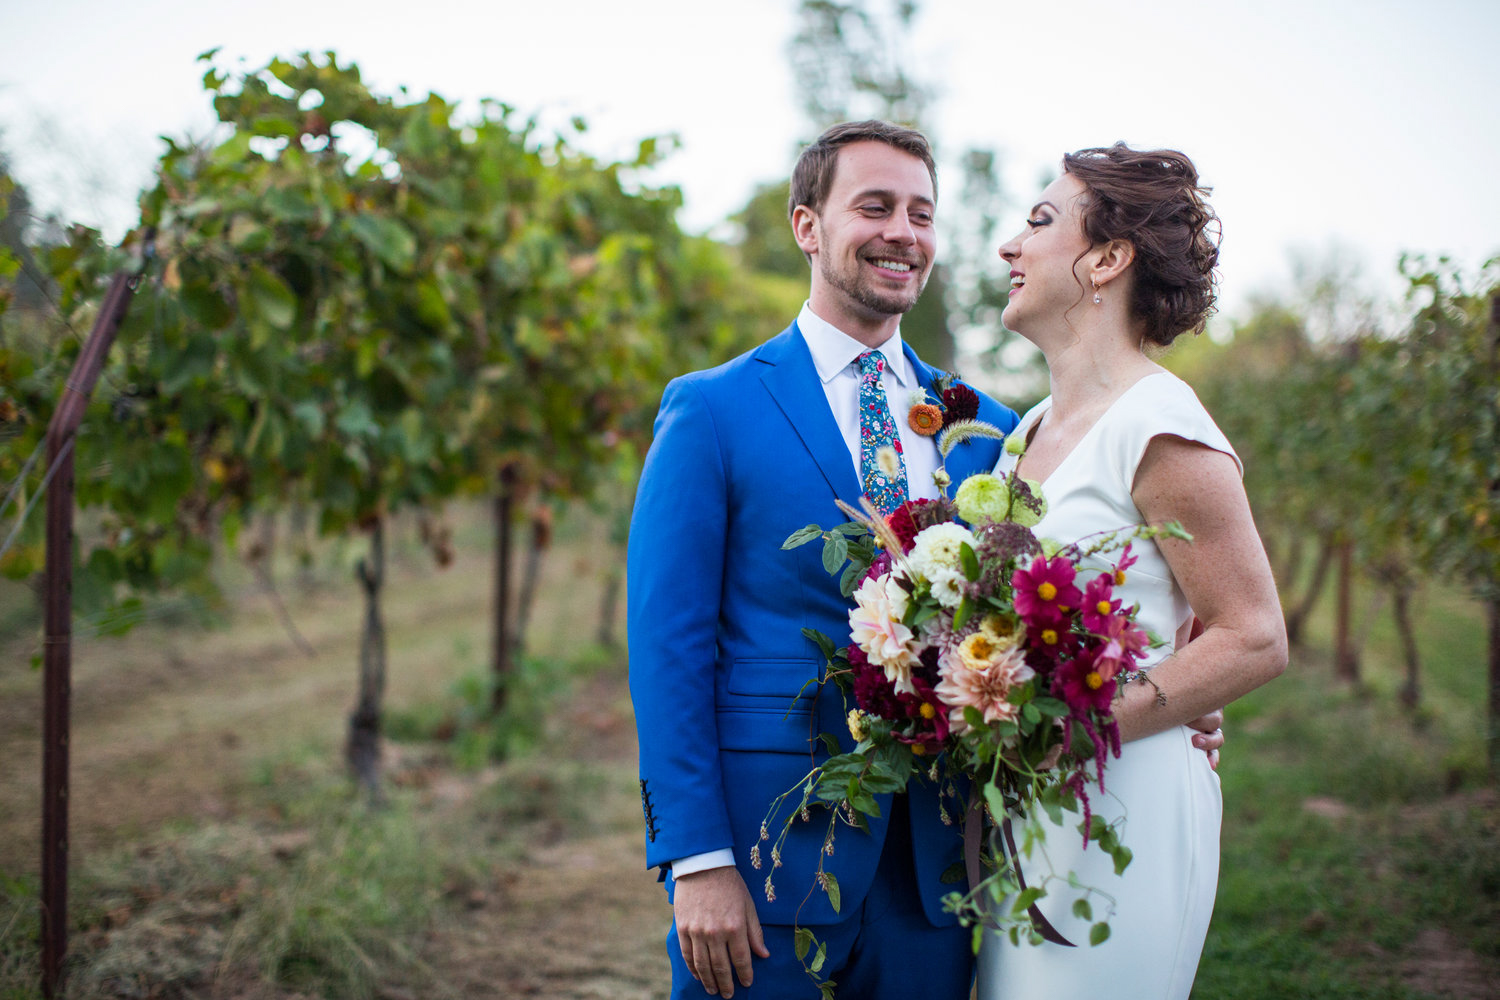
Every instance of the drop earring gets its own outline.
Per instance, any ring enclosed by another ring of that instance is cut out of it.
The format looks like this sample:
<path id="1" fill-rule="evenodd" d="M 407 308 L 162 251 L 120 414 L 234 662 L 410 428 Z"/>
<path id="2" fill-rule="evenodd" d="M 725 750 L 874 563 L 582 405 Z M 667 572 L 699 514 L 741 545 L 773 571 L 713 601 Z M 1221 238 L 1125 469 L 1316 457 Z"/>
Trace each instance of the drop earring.
<path id="1" fill-rule="evenodd" d="M 1097 305 L 1102 303 L 1102 298 L 1097 283 L 1093 283 L 1094 290 L 1093 303 Z"/>

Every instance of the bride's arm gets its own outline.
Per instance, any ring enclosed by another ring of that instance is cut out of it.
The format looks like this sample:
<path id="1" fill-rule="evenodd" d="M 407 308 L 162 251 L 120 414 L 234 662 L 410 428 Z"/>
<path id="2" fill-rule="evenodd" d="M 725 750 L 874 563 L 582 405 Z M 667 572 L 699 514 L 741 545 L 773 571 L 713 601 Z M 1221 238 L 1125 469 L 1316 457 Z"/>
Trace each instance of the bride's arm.
<path id="1" fill-rule="evenodd" d="M 1195 541 L 1162 540 L 1158 543 L 1188 602 L 1204 625 L 1204 632 L 1151 670 L 1150 676 L 1167 701 L 1158 705 L 1157 690 L 1147 683 L 1129 683 L 1115 710 L 1123 741 L 1137 739 L 1180 725 L 1223 706 L 1279 675 L 1287 664 L 1287 639 L 1273 577 L 1232 457 L 1174 436 L 1153 437 L 1137 470 L 1132 496 L 1148 522 L 1179 521 Z"/>

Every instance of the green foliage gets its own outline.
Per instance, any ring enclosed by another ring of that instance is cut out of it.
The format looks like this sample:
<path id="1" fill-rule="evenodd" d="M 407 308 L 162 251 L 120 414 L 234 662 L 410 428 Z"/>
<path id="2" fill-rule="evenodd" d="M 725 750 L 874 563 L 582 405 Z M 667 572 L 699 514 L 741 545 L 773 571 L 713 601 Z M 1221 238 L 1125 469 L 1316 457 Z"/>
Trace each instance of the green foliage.
<path id="1" fill-rule="evenodd" d="M 1263 532 L 1284 539 L 1290 530 L 1352 540 L 1365 567 L 1404 587 L 1419 573 L 1465 582 L 1479 593 L 1493 593 L 1500 584 L 1500 448 L 1500 363 L 1497 359 L 1497 331 L 1489 322 L 1492 296 L 1500 292 L 1500 271 L 1492 264 L 1471 285 L 1452 264 L 1404 261 L 1414 312 L 1408 328 L 1395 337 L 1365 327 L 1337 340 L 1318 339 L 1311 330 L 1316 309 L 1265 301 L 1236 329 L 1230 347 L 1199 352 L 1197 389 L 1246 462 L 1246 486 Z"/>
<path id="2" fill-rule="evenodd" d="M 153 989 L 184 996 L 210 992 L 216 976 L 243 970 L 270 987 L 327 996 L 367 997 L 399 975 L 416 977 L 420 962 L 411 946 L 437 917 L 447 882 L 462 878 L 465 866 L 479 864 L 432 824 L 422 824 L 406 800 L 375 813 L 353 803 L 329 775 L 281 773 L 281 780 L 296 779 L 295 790 L 279 789 L 289 824 L 266 829 L 238 825 L 158 832 L 151 844 L 87 858 L 75 871 L 68 996 L 143 996 Z M 0 885 L 0 996 L 30 997 L 36 979 L 35 888 L 6 879 Z"/>
<path id="3" fill-rule="evenodd" d="M 810 265 L 793 238 L 788 211 L 789 181 L 758 185 L 745 207 L 730 219 L 741 230 L 737 246 L 740 259 L 745 266 L 760 273 L 777 275 L 796 280 L 800 286 L 805 286 Z"/>
<path id="4" fill-rule="evenodd" d="M 329 55 L 277 59 L 248 73 L 208 67 L 204 80 L 224 129 L 210 146 L 168 142 L 124 253 L 103 248 L 95 233 L 80 229 L 47 253 L 47 268 L 58 282 L 58 314 L 23 316 L 29 336 L 0 340 L 0 482 L 11 482 L 40 438 L 107 277 L 155 237 L 150 274 L 138 292 L 78 439 L 78 503 L 98 512 L 80 553 L 79 591 L 108 604 L 162 583 L 212 592 L 206 571 L 214 548 L 260 509 L 295 504 L 317 511 L 320 532 L 340 535 L 405 507 L 430 508 L 455 495 L 489 492 L 499 467 L 513 471 L 518 487 L 563 498 L 588 496 L 643 453 L 661 385 L 673 374 L 716 363 L 763 333 L 772 309 L 758 290 L 744 288 L 720 246 L 683 235 L 676 225 L 677 191 L 641 188 L 631 177 L 659 155 L 654 139 L 629 163 L 599 162 L 491 100 L 470 117 L 436 94 L 406 104 L 369 91 L 358 70 Z M 0 570 L 20 579 L 39 569 L 42 527 L 35 518 Z"/>
<path id="5" fill-rule="evenodd" d="M 585 645 L 566 656 L 523 655 L 516 659 L 513 671 L 499 680 L 507 686 L 503 710 L 497 715 L 493 710 L 493 691 L 498 678 L 487 666 L 476 662 L 467 642 L 455 641 L 452 661 L 469 666 L 452 684 L 445 699 L 388 710 L 382 731 L 396 742 L 435 742 L 443 744 L 452 763 L 461 770 L 474 771 L 500 760 L 514 760 L 535 751 L 546 736 L 547 721 L 574 696 L 579 686 L 601 672 L 617 665 L 617 653 L 598 645 Z"/>
<path id="6" fill-rule="evenodd" d="M 911 37 L 919 5 L 909 0 L 881 4 L 878 10 L 864 0 L 842 3 L 831 0 L 802 0 L 797 11 L 798 27 L 789 47 L 791 66 L 805 114 L 818 131 L 840 121 L 876 118 L 917 126 L 923 119 L 931 98 L 931 87 L 906 74 L 910 55 L 902 51 L 902 43 Z"/>

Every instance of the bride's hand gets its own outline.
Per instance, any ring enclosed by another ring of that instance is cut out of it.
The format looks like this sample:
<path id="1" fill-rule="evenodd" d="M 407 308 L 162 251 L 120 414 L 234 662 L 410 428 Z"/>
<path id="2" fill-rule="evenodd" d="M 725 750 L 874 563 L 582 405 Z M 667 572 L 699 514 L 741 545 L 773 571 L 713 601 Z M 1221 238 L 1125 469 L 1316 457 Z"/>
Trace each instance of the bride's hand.
<path id="1" fill-rule="evenodd" d="M 1211 768 L 1216 770 L 1219 763 L 1219 749 L 1224 745 L 1225 737 L 1222 729 L 1224 714 L 1221 708 L 1190 721 L 1187 725 L 1198 732 L 1192 738 L 1193 745 L 1207 754 Z"/>

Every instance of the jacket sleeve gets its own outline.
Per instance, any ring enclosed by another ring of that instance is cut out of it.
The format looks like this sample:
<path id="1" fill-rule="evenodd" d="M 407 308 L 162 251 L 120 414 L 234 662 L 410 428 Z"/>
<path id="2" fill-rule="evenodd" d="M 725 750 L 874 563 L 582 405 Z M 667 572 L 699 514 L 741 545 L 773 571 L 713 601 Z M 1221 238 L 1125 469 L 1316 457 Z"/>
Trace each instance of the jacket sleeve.
<path id="1" fill-rule="evenodd" d="M 655 425 L 655 435 L 642 472 L 631 523 L 627 560 L 627 601 L 630 687 L 640 747 L 640 787 L 646 822 L 648 867 L 660 866 L 676 859 L 733 845 L 720 768 L 715 687 L 719 618 L 727 546 L 728 502 L 724 458 L 712 414 L 697 379 L 678 379 L 668 385 Z"/>

